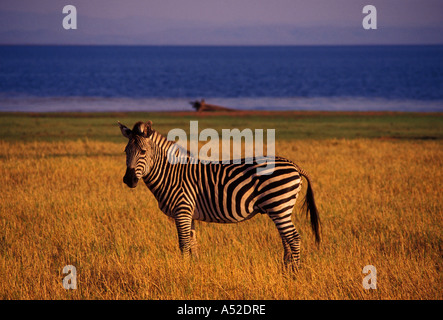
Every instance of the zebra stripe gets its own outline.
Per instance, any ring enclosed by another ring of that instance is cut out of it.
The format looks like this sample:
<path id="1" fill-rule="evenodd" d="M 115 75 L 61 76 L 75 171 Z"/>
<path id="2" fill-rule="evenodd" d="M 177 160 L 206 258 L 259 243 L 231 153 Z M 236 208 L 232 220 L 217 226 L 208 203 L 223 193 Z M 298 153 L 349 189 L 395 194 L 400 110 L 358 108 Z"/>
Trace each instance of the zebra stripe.
<path id="1" fill-rule="evenodd" d="M 311 214 L 311 225 L 318 242 L 320 241 L 318 224 L 319 219 L 308 174 L 297 165 L 285 158 L 277 157 L 273 160 L 273 172 L 269 175 L 257 175 L 257 169 L 271 164 L 260 159 L 241 159 L 240 163 L 204 163 L 187 154 L 183 162 L 173 164 L 168 161 L 168 153 L 175 144 L 154 130 L 139 127 L 144 123 L 137 123 L 131 133 L 120 127 L 129 139 L 125 150 L 127 154 L 127 170 L 124 180 L 129 186 L 134 187 L 134 180 L 142 179 L 158 201 L 160 211 L 175 219 L 179 240 L 179 246 L 184 256 L 188 256 L 195 245 L 195 236 L 193 220 L 220 223 L 235 223 L 247 220 L 259 213 L 268 215 L 275 224 L 281 237 L 284 249 L 284 262 L 298 267 L 300 256 L 300 236 L 294 226 L 291 218 L 293 209 L 302 186 L 302 175 L 307 179 L 308 187 L 305 203 L 307 203 L 306 210 Z M 150 132 L 149 136 L 140 133 Z"/>

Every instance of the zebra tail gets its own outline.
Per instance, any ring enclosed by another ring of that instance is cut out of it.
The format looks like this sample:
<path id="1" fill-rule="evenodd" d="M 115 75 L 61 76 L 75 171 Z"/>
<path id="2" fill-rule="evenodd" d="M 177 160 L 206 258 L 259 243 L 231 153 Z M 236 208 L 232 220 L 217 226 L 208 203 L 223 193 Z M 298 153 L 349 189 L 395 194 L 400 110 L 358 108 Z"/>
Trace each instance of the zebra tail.
<path id="1" fill-rule="evenodd" d="M 310 217 L 311 227 L 314 233 L 315 237 L 316 243 L 319 244 L 321 240 L 320 233 L 320 219 L 318 210 L 316 206 L 315 201 L 314 194 L 309 176 L 303 169 L 299 168 L 299 173 L 306 178 L 308 184 L 307 191 L 302 208 L 306 211 L 306 216 L 310 212 Z"/>

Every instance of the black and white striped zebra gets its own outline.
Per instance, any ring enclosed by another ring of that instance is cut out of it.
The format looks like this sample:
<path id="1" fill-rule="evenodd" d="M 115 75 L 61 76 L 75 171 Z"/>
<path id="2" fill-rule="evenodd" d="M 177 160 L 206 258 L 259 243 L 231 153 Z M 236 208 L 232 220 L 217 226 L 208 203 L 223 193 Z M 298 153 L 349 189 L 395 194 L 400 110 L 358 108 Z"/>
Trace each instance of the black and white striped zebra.
<path id="1" fill-rule="evenodd" d="M 158 201 L 159 207 L 163 213 L 175 219 L 179 241 L 179 247 L 185 257 L 195 252 L 196 239 L 193 220 L 222 223 L 237 223 L 251 218 L 258 213 L 266 214 L 274 221 L 283 242 L 285 263 L 297 267 L 300 259 L 300 236 L 293 224 L 291 217 L 302 183 L 302 175 L 306 178 L 308 185 L 305 201 L 306 213 L 310 212 L 311 224 L 317 242 L 320 242 L 319 225 L 319 214 L 315 205 L 314 196 L 308 174 L 293 162 L 280 157 L 275 157 L 273 174 L 267 175 L 257 175 L 257 168 L 266 164 L 256 160 L 250 163 L 242 159 L 241 164 L 211 163 L 196 161 L 187 153 L 187 161 L 174 164 L 168 161 L 168 152 L 175 144 L 152 129 L 151 122 L 137 122 L 132 130 L 119 123 L 122 134 L 129 140 L 125 149 L 127 170 L 122 181 L 133 189 L 141 178 Z"/>

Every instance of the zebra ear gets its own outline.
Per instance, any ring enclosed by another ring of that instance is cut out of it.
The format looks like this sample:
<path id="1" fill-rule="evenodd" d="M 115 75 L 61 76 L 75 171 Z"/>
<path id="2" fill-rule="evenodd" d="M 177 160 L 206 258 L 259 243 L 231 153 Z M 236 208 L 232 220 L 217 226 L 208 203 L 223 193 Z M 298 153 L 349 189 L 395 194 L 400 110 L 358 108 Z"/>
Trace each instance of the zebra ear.
<path id="1" fill-rule="evenodd" d="M 144 131 L 144 135 L 145 137 L 149 137 L 151 136 L 153 132 L 152 125 L 153 124 L 150 120 L 145 123 Z"/>
<path id="2" fill-rule="evenodd" d="M 132 135 L 132 131 L 124 125 L 122 124 L 118 121 L 118 124 L 121 131 L 122 135 L 129 139 L 130 139 Z"/>

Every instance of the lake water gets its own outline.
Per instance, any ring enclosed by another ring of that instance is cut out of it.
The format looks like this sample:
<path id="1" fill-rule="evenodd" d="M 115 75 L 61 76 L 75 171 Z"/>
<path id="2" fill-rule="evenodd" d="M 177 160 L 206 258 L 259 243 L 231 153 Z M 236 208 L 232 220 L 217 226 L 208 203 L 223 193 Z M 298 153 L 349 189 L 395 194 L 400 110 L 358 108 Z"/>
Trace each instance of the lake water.
<path id="1" fill-rule="evenodd" d="M 225 47 L 87 46 L 0 46 L 0 111 L 157 111 L 192 110 L 189 101 L 204 98 L 206 102 L 246 110 L 313 110 L 374 111 L 378 110 L 401 111 L 443 111 L 443 46 L 325 46 Z"/>

